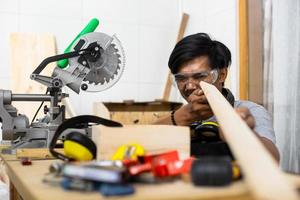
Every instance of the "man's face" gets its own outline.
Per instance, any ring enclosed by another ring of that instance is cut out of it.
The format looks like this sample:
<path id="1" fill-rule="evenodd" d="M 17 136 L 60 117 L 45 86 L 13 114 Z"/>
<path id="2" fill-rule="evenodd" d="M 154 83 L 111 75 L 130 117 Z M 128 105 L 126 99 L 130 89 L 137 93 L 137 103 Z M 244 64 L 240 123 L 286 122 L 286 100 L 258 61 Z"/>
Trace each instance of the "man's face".
<path id="1" fill-rule="evenodd" d="M 227 73 L 227 69 L 216 70 L 212 70 L 210 66 L 209 61 L 207 56 L 200 56 L 182 65 L 179 69 L 177 74 L 174 74 L 174 77 L 179 90 L 181 94 L 184 98 L 186 100 L 194 91 L 198 89 L 198 90 L 201 89 L 200 84 L 199 86 L 200 81 L 204 81 L 213 84 L 220 90 L 221 90 L 222 86 L 222 84 L 225 80 Z"/>

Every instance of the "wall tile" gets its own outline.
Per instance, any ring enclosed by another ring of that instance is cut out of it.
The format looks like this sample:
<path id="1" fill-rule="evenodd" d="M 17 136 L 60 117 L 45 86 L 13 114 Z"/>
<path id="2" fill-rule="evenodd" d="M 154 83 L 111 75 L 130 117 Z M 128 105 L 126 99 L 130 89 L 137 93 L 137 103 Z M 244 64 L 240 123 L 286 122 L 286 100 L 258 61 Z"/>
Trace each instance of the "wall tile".
<path id="1" fill-rule="evenodd" d="M 206 0 L 182 0 L 182 6 L 183 12 L 185 12 L 190 15 L 190 17 L 188 23 L 189 24 L 193 24 L 202 23 L 206 21 L 206 11 L 207 9 L 205 5 Z"/>
<path id="2" fill-rule="evenodd" d="M 140 102 L 147 101 L 154 101 L 156 99 L 162 99 L 163 95 L 164 84 L 163 86 L 163 84 L 145 83 L 141 83 L 139 84 L 138 97 L 138 101 L 142 101 Z"/>
<path id="3" fill-rule="evenodd" d="M 217 38 L 222 41 L 233 40 L 237 39 L 235 37 L 231 37 L 236 35 L 237 28 L 236 23 L 237 21 L 235 17 L 236 16 L 235 9 L 228 9 L 228 10 L 217 13 L 219 14 L 211 15 L 209 18 L 206 22 L 206 27 L 208 32 L 212 33 L 212 36 Z"/>
<path id="4" fill-rule="evenodd" d="M 169 26 L 176 26 L 178 21 L 179 21 L 181 16 L 179 14 L 179 0 L 148 0 L 140 0 L 139 17 L 139 24 L 143 25 L 162 26 L 164 27 Z"/>
<path id="5" fill-rule="evenodd" d="M 209 16 L 217 14 L 220 12 L 225 11 L 229 9 L 232 9 L 236 7 L 237 0 L 205 0 L 206 14 L 207 15 L 209 19 Z"/>
<path id="6" fill-rule="evenodd" d="M 102 22 L 97 30 L 97 31 L 105 33 L 111 36 L 115 34 L 120 41 L 123 47 L 125 54 L 125 69 L 123 74 L 121 78 L 122 81 L 127 83 L 136 82 L 138 81 L 138 62 L 139 54 L 138 50 L 139 38 L 139 34 L 138 36 L 139 29 L 138 25 L 134 25 L 128 24 L 118 23 Z"/>
<path id="7" fill-rule="evenodd" d="M 160 83 L 158 84 L 164 83 L 167 77 L 168 69 L 168 62 L 169 56 L 173 48 L 174 48 L 177 34 L 177 28 L 173 27 L 169 28 L 162 28 L 150 26 L 141 26 L 140 35 L 140 42 L 139 47 L 140 53 L 139 68 L 140 66 L 139 75 L 139 82 L 142 83 Z"/>
<path id="8" fill-rule="evenodd" d="M 11 32 L 16 32 L 17 30 L 17 17 L 15 14 L 1 13 L 0 14 L 0 22 L 1 26 L 0 37 L 0 52 L 1 56 L 0 63 L 0 77 L 9 77 L 10 75 L 9 61 L 10 57 L 9 34 L 10 35 Z"/>
<path id="9" fill-rule="evenodd" d="M 0 77 L 0 89 L 9 90 L 11 88 L 10 85 L 10 78 L 8 77 Z"/>
<path id="10" fill-rule="evenodd" d="M 99 18 L 101 24 L 102 21 L 109 22 L 127 23 L 136 24 L 138 23 L 138 10 L 139 0 L 91 0 L 87 1 L 83 1 L 83 17 L 86 18 L 92 18 L 96 17 Z"/>
<path id="11" fill-rule="evenodd" d="M 56 38 L 58 53 L 62 53 L 64 50 L 75 37 L 83 28 L 85 26 L 82 26 L 81 20 L 65 19 L 55 18 L 44 16 L 34 16 L 20 15 L 20 19 L 19 17 L 20 22 L 19 27 L 20 25 L 19 32 L 24 32 L 49 33 L 54 34 Z"/>
<path id="12" fill-rule="evenodd" d="M 4 12 L 8 13 L 6 12 L 13 13 L 17 13 L 18 9 L 18 0 L 0 0 L 0 12 Z"/>
<path id="13" fill-rule="evenodd" d="M 67 18 L 76 19 L 82 19 L 83 14 L 82 13 L 82 0 L 19 0 L 20 2 L 20 11 L 18 11 L 22 14 L 29 15 L 35 15 L 53 17 L 58 17 L 63 20 Z M 68 26 L 70 25 L 65 25 Z"/>

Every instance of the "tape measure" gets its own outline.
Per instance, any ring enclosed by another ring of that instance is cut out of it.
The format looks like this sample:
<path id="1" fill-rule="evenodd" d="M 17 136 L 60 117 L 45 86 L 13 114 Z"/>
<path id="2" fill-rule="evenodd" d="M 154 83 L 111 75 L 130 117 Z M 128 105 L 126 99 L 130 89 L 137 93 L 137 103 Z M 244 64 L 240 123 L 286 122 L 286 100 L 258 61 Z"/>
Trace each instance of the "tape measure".
<path id="1" fill-rule="evenodd" d="M 135 143 L 136 144 L 129 144 L 123 145 L 118 148 L 116 152 L 112 157 L 112 160 L 135 160 L 139 157 L 137 156 L 142 156 L 146 153 L 145 152 L 144 148 L 140 145 Z"/>

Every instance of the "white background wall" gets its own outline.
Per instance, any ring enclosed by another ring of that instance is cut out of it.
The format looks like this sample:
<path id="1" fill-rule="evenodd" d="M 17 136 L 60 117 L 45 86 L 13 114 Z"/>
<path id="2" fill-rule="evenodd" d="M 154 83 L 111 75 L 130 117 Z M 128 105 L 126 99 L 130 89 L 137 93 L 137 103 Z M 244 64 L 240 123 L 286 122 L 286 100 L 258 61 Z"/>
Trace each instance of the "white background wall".
<path id="1" fill-rule="evenodd" d="M 56 36 L 58 53 L 62 53 L 65 48 L 80 30 L 87 24 L 90 19 L 96 17 L 101 21 L 97 30 L 109 34 L 116 34 L 123 44 L 126 55 L 126 67 L 123 75 L 118 83 L 110 89 L 100 93 L 90 94 L 83 93 L 79 96 L 71 92 L 71 100 L 78 114 L 87 114 L 92 112 L 91 108 L 94 101 L 121 101 L 131 99 L 138 101 L 151 101 L 162 97 L 168 71 L 167 63 L 170 52 L 174 47 L 182 12 L 188 13 L 190 17 L 185 35 L 201 32 L 206 32 L 229 47 L 232 53 L 231 79 L 229 83 L 234 94 L 238 95 L 238 75 L 237 36 L 237 0 L 0 0 L 0 89 L 10 89 L 9 48 L 9 33 L 14 32 L 52 33 Z M 181 101 L 179 93 L 173 92 L 171 100 Z"/>

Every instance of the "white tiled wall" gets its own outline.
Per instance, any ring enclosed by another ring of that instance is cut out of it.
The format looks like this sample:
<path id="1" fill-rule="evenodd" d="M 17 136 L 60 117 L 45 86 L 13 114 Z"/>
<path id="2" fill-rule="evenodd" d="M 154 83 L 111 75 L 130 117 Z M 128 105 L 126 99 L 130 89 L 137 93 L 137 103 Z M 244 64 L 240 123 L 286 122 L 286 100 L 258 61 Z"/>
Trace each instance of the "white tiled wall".
<path id="1" fill-rule="evenodd" d="M 170 52 L 174 46 L 182 12 L 188 13 L 190 17 L 185 35 L 200 32 L 207 32 L 214 38 L 223 42 L 231 49 L 233 60 L 231 71 L 231 87 L 234 93 L 238 92 L 237 83 L 237 33 L 236 0 L 41 0 L 0 0 L 0 88 L 10 89 L 9 50 L 9 32 L 45 32 L 56 35 L 58 53 L 62 53 L 64 49 L 89 20 L 95 17 L 101 21 L 97 30 L 109 34 L 116 34 L 124 46 L 126 57 L 126 68 L 119 82 L 108 90 L 95 94 L 83 93 L 79 95 L 70 92 L 70 99 L 79 115 L 92 113 L 92 101 L 121 101 L 131 99 L 138 101 L 149 101 L 161 98 L 168 72 L 167 63 Z M 181 100 L 180 95 L 173 89 L 171 100 Z"/>

